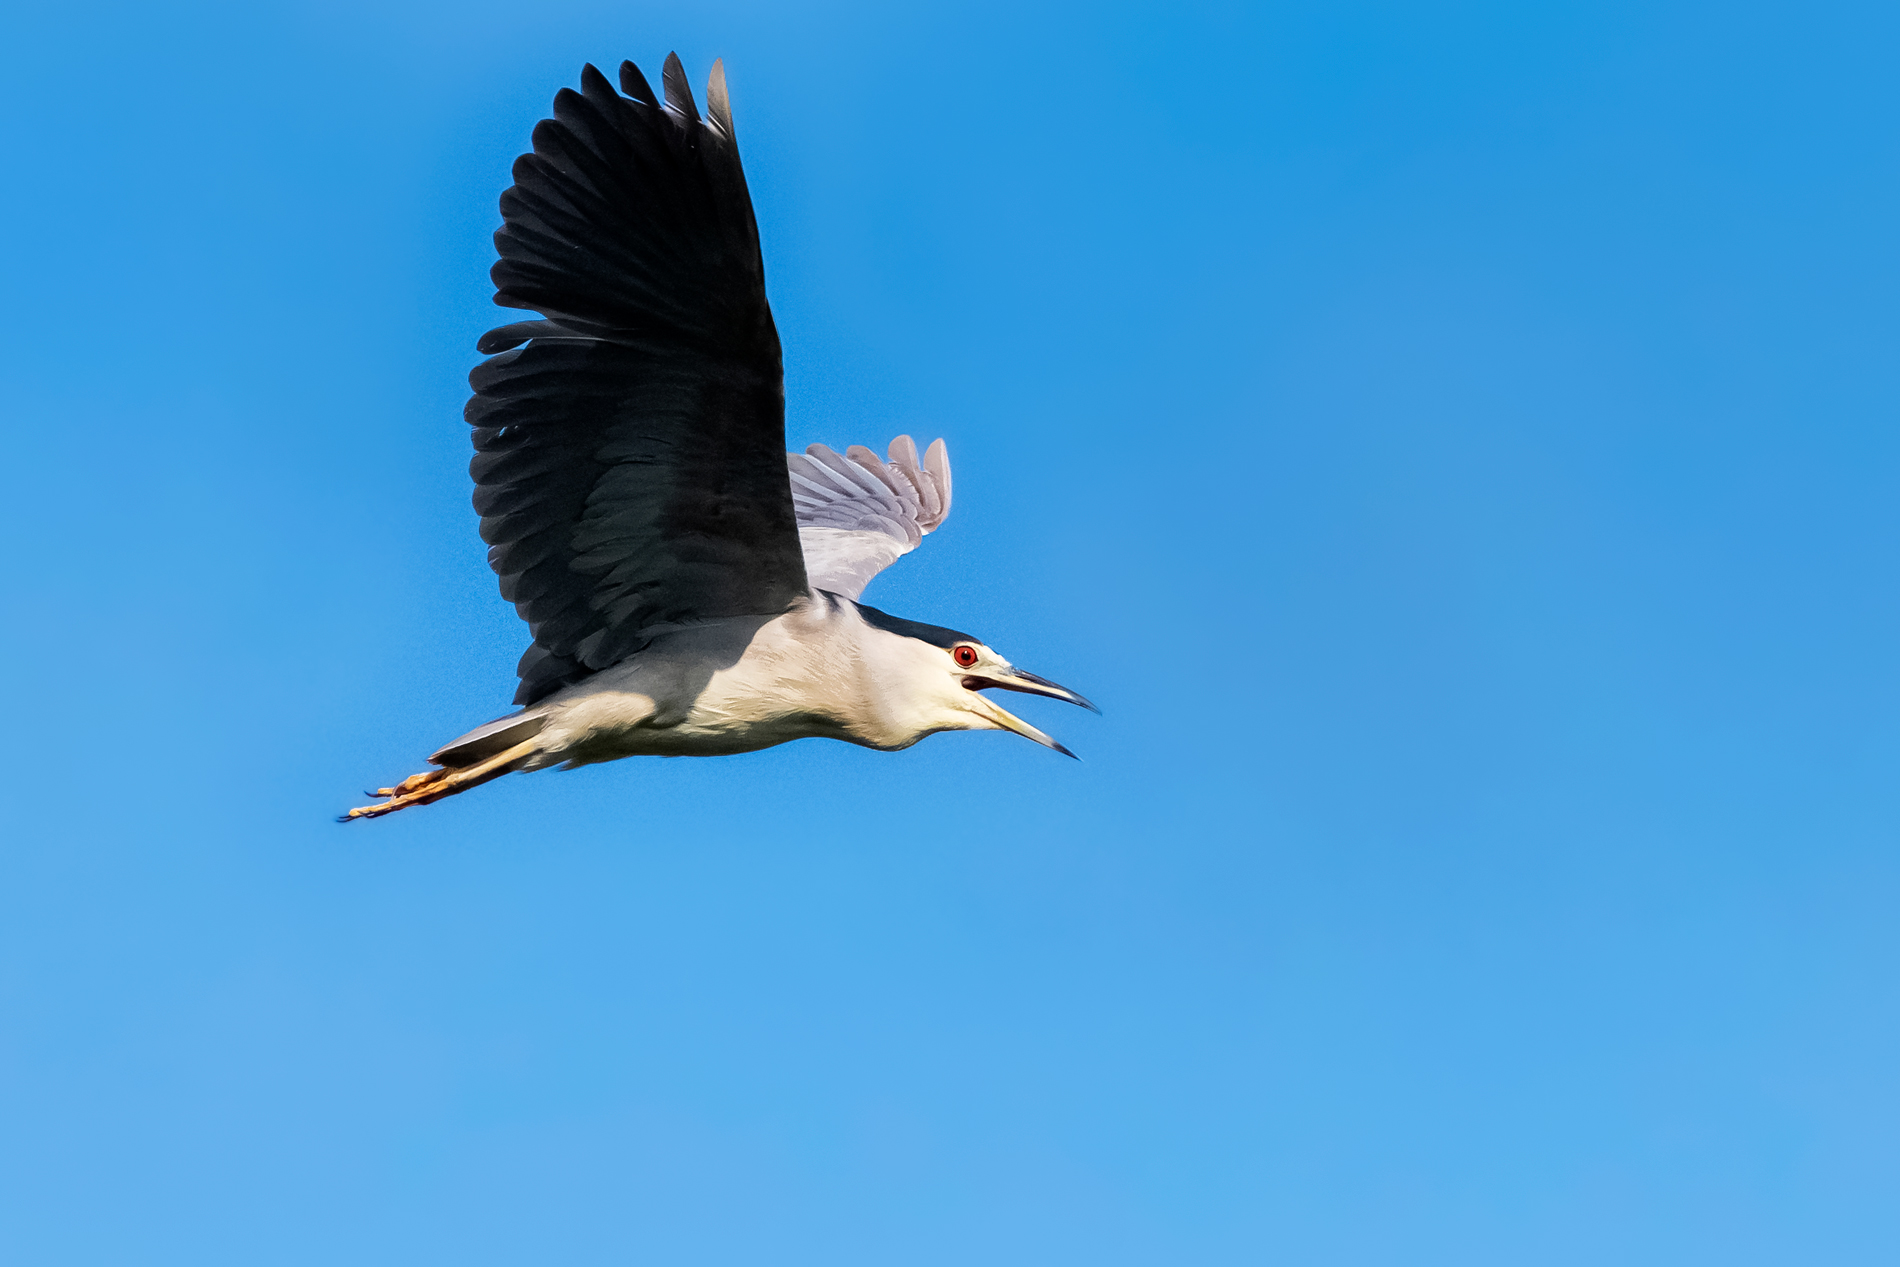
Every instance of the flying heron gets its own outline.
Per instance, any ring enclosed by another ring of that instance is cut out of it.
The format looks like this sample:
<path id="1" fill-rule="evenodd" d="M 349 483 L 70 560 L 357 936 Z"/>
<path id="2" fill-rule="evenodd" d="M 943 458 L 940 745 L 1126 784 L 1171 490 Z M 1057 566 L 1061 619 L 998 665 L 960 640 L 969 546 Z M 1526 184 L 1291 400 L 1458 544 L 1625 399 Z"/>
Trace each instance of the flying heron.
<path id="1" fill-rule="evenodd" d="M 867 582 L 941 524 L 951 507 L 951 471 L 941 438 L 920 457 L 910 436 L 896 437 L 883 460 L 863 446 L 785 454 L 781 348 L 766 297 L 757 227 L 739 159 L 721 62 L 713 63 L 702 118 L 676 55 L 667 56 L 660 98 L 630 61 L 620 65 L 620 92 L 591 64 L 582 69 L 580 92 L 562 88 L 501 199 L 495 303 L 542 314 L 486 333 L 476 346 L 488 358 L 471 372 L 474 502 L 502 594 L 528 623 L 534 641 L 519 663 L 518 711 L 470 731 L 427 758 L 436 768 L 371 794 L 383 799 L 342 816 L 348 822 L 434 801 L 510 773 L 644 755 L 714 755 L 753 751 L 803 737 L 829 737 L 883 750 L 903 749 L 940 730 L 1008 730 L 1072 757 L 1060 743 L 979 693 L 997 687 L 1095 707 L 1071 690 L 1020 669 L 971 634 L 892 616 L 857 601 Z"/>

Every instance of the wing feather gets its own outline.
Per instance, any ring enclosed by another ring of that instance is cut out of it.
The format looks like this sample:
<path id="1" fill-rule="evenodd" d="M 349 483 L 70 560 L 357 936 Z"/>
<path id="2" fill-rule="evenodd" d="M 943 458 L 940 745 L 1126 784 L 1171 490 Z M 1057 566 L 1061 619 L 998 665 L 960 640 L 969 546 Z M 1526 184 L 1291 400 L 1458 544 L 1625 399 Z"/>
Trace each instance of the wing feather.
<path id="1" fill-rule="evenodd" d="M 562 89 L 513 169 L 514 185 L 502 195 L 495 303 L 541 314 L 488 332 L 477 345 L 488 358 L 470 374 L 476 508 L 502 593 L 528 622 L 534 641 L 521 663 L 518 703 L 528 704 L 637 650 L 658 630 L 707 619 L 784 611 L 808 591 L 790 481 L 783 460 L 783 398 L 779 343 L 767 302 L 757 228 L 733 136 L 723 67 L 715 67 L 702 120 L 677 57 L 668 56 L 660 98 L 631 62 L 620 66 L 621 95 L 591 64 L 581 71 L 581 90 Z"/>
<path id="2" fill-rule="evenodd" d="M 888 460 L 881 460 L 867 447 L 852 445 L 841 455 L 823 445 L 811 445 L 805 453 L 785 455 L 809 585 L 856 600 L 870 580 L 942 523 L 950 506 L 950 473 L 944 441 L 934 441 L 920 466 L 913 440 L 902 435 L 891 443 Z"/>

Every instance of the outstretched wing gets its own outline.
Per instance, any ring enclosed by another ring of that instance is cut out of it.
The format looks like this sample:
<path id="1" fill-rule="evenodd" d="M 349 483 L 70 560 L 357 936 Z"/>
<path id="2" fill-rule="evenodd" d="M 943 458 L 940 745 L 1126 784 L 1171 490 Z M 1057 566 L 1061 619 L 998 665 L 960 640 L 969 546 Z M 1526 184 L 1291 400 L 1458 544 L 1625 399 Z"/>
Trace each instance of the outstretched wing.
<path id="1" fill-rule="evenodd" d="M 931 443 L 920 466 L 913 439 L 905 434 L 892 441 L 887 462 L 864 446 L 850 446 L 842 457 L 822 444 L 810 446 L 804 454 L 787 454 L 806 572 L 812 588 L 827 590 L 855 600 L 872 577 L 914 547 L 945 520 L 951 505 L 951 475 L 944 441 Z"/>
<path id="2" fill-rule="evenodd" d="M 783 397 L 780 346 L 765 294 L 758 232 L 734 139 L 722 67 L 715 62 L 708 88 L 708 118 L 699 116 L 676 55 L 665 61 L 663 105 L 631 62 L 621 65 L 622 97 L 591 64 L 582 71 L 582 91 L 561 90 L 501 199 L 495 303 L 543 314 L 487 333 L 477 348 L 493 355 L 473 371 L 466 418 L 474 427 L 474 501 L 502 592 L 529 624 L 534 640 L 519 667 L 523 705 L 626 657 L 660 631 L 715 617 L 783 612 L 808 591 L 783 453 Z"/>

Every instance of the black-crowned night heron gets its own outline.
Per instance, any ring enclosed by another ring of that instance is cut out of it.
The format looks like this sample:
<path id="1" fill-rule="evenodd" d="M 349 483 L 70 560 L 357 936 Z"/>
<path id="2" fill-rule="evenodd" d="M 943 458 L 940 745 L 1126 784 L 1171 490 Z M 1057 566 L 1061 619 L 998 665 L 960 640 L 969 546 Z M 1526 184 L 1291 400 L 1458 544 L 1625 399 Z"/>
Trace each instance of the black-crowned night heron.
<path id="1" fill-rule="evenodd" d="M 519 663 L 518 712 L 466 733 L 428 758 L 438 768 L 373 793 L 386 799 L 344 817 L 372 817 L 455 794 L 510 772 L 589 764 L 634 755 L 714 755 L 752 751 L 802 737 L 827 737 L 894 751 L 937 731 L 1002 729 L 1067 754 L 1061 744 L 978 693 L 994 686 L 1092 706 L 1074 692 L 1016 668 L 975 636 L 890 616 L 856 601 L 868 581 L 941 524 L 951 505 L 951 472 L 941 439 L 920 458 L 909 436 L 897 437 L 884 460 L 860 446 L 785 454 L 781 349 L 766 297 L 757 228 L 737 152 L 722 67 L 714 63 L 701 118 L 676 55 L 666 59 L 663 102 L 629 61 L 620 67 L 622 96 L 589 64 L 579 93 L 562 89 L 502 197 L 495 303 L 543 314 L 484 334 L 466 418 L 474 426 L 474 502 L 502 592 L 529 624 L 534 642 Z"/>

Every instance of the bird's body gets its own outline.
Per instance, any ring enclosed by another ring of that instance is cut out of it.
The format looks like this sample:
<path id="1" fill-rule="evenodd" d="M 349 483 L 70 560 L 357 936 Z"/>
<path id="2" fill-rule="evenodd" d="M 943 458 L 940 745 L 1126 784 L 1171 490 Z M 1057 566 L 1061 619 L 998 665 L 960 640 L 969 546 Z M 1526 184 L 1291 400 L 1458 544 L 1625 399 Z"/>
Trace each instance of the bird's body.
<path id="1" fill-rule="evenodd" d="M 722 70 L 716 63 L 702 120 L 675 57 L 667 58 L 663 106 L 631 63 L 621 66 L 623 98 L 589 65 L 581 94 L 563 90 L 503 197 L 496 302 L 544 314 L 488 333 L 477 346 L 492 356 L 471 374 L 477 511 L 504 594 L 528 621 L 535 640 L 519 666 L 521 711 L 471 731 L 429 758 L 438 768 L 375 794 L 386 799 L 344 817 L 372 817 L 453 794 L 507 773 L 644 756 L 740 754 L 809 736 L 894 751 L 945 729 L 1008 729 L 1064 753 L 1062 746 L 978 693 L 991 686 L 1088 703 L 1076 694 L 1014 667 L 971 635 L 890 616 L 855 600 L 869 580 L 941 524 L 951 505 L 950 463 L 940 439 L 920 458 L 909 437 L 897 437 L 886 460 L 859 446 L 784 454 L 780 350 L 764 292 L 757 233 L 737 156 Z"/>
<path id="2" fill-rule="evenodd" d="M 903 690 L 942 655 L 935 646 L 869 624 L 858 604 L 823 591 L 780 616 L 731 618 L 661 636 L 636 656 L 556 693 L 528 713 L 541 717 L 537 755 L 520 768 L 533 769 L 559 763 L 578 766 L 630 756 L 722 755 L 754 751 L 799 738 L 827 737 L 882 750 L 899 750 L 938 730 L 987 727 L 996 706 L 953 681 L 929 696 Z M 968 726 L 955 726 L 960 697 L 969 699 Z"/>

